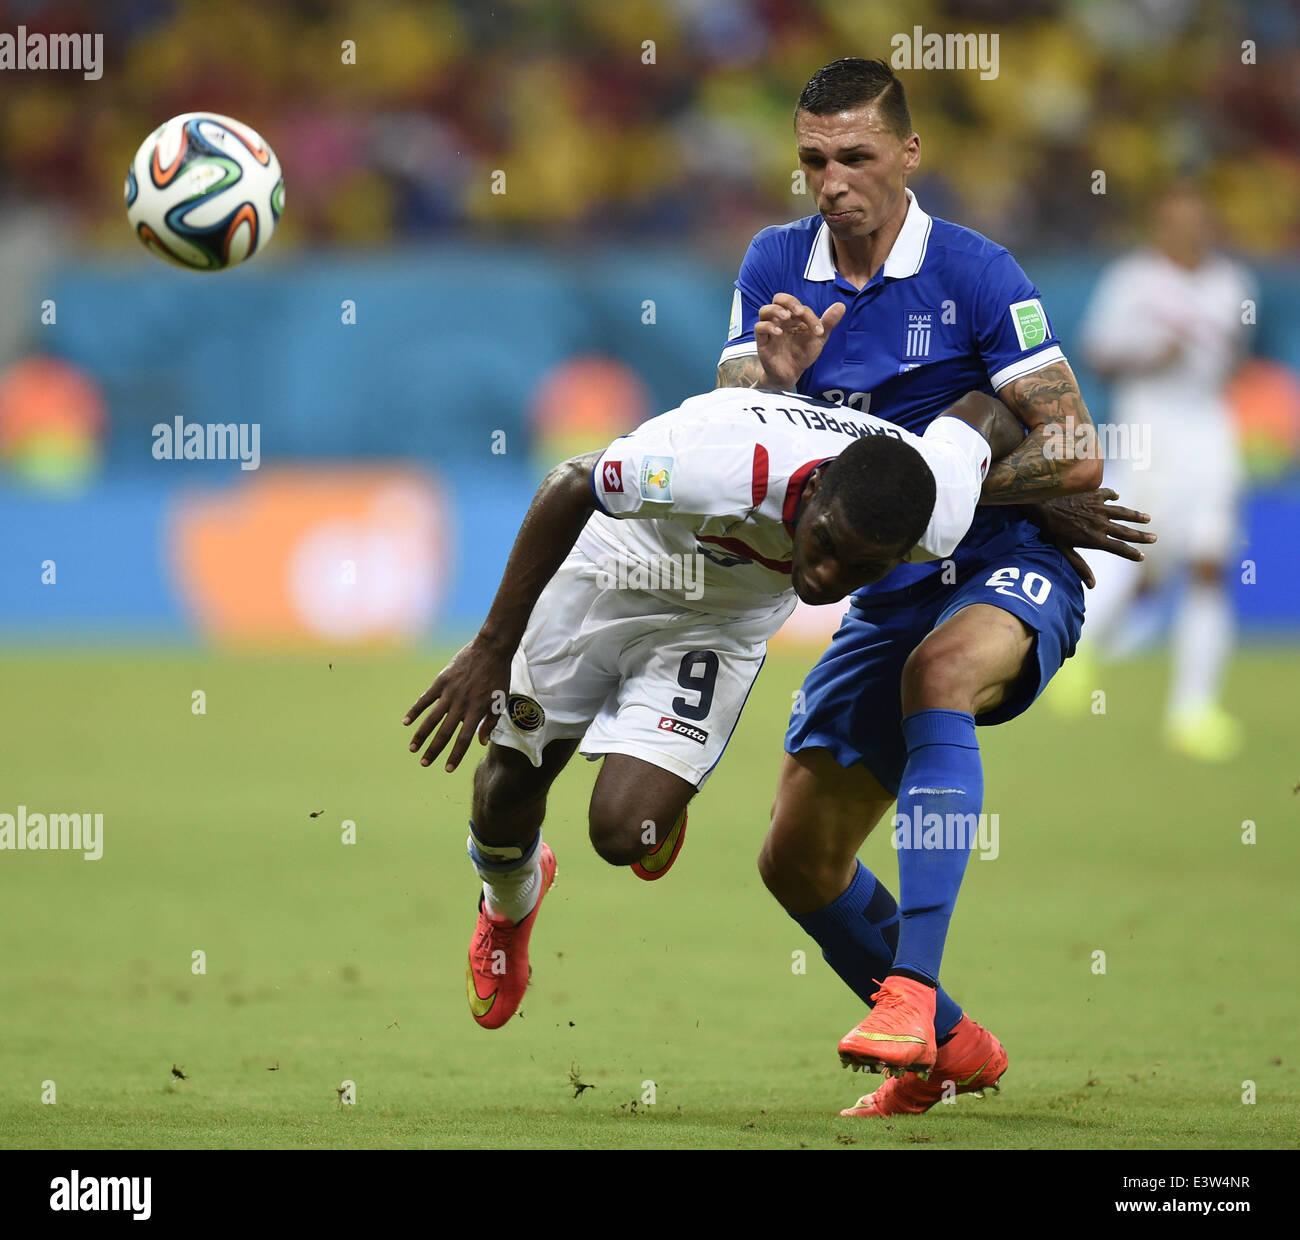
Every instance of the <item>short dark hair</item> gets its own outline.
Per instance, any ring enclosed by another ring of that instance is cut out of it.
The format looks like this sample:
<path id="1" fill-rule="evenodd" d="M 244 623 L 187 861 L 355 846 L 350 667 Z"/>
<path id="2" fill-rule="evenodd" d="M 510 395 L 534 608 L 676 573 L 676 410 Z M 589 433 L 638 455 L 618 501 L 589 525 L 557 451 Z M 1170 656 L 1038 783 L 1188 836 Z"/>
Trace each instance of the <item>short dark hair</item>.
<path id="1" fill-rule="evenodd" d="M 820 116 L 851 110 L 875 104 L 883 121 L 898 137 L 907 138 L 912 132 L 912 123 L 902 83 L 885 61 L 848 57 L 827 64 L 814 73 L 801 92 L 796 107 L 796 114 L 801 110 Z"/>
<path id="2" fill-rule="evenodd" d="M 860 535 L 885 548 L 907 550 L 921 539 L 933 513 L 937 492 L 935 479 L 923 457 L 913 446 L 887 434 L 865 436 L 853 442 L 823 470 L 817 495 L 824 505 L 838 503 L 845 521 Z"/>

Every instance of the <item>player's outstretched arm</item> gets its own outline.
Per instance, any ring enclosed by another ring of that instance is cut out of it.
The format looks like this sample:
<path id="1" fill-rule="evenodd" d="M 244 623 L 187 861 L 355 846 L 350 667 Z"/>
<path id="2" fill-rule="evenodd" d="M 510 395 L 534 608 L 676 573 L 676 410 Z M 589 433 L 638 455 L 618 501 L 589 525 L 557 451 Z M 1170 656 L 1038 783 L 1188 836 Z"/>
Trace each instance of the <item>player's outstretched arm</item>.
<path id="1" fill-rule="evenodd" d="M 1029 431 L 1020 445 L 990 468 L 981 500 L 983 504 L 1023 504 L 1093 490 L 1101 485 L 1103 464 L 1096 450 L 1095 428 L 1069 364 L 1061 360 L 1013 381 L 998 391 L 1001 398 Z"/>
<path id="2" fill-rule="evenodd" d="M 415 752 L 433 735 L 420 763 L 429 766 L 460 730 L 445 767 L 452 772 L 464 757 L 476 732 L 484 745 L 494 725 L 494 693 L 502 704 L 509 687 L 511 661 L 539 596 L 566 558 L 596 505 L 590 475 L 600 453 L 595 453 L 565 461 L 549 472 L 537 491 L 517 535 L 495 599 L 478 634 L 452 660 L 402 718 L 407 727 L 427 711 L 408 747 Z"/>

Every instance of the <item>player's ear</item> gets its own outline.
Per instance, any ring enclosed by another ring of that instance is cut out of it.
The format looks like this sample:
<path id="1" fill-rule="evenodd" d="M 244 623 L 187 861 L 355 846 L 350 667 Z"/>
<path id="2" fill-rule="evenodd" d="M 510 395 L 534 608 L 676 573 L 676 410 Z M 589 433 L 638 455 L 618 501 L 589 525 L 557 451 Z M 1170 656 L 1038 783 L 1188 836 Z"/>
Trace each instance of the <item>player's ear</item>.
<path id="1" fill-rule="evenodd" d="M 920 139 L 918 134 L 914 132 L 903 142 L 903 170 L 905 176 L 911 176 L 917 169 L 920 162 Z"/>
<path id="2" fill-rule="evenodd" d="M 819 466 L 812 471 L 804 484 L 800 498 L 801 505 L 811 500 L 819 490 L 823 471 L 825 466 Z"/>

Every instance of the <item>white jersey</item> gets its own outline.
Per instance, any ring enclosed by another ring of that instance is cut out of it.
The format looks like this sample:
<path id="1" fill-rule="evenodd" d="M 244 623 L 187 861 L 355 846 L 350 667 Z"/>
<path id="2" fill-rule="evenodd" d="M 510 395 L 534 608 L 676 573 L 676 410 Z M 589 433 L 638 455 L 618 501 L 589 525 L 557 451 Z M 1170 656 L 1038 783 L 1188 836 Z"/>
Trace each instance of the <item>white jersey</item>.
<path id="1" fill-rule="evenodd" d="M 789 393 L 725 387 L 687 400 L 680 407 L 646 422 L 604 450 L 592 471 L 592 487 L 602 511 L 593 515 L 576 544 L 592 561 L 625 575 L 621 582 L 710 614 L 739 617 L 770 609 L 782 620 L 795 603 L 791 581 L 794 524 L 802 490 L 810 474 L 865 434 L 887 435 L 910 444 L 920 453 L 935 477 L 937 497 L 931 520 L 910 559 L 949 557 L 969 529 L 991 459 L 987 440 L 965 422 L 948 416 L 935 418 L 922 437 L 872 415 Z M 687 563 L 697 567 L 700 578 L 691 589 L 684 580 L 664 580 Z"/>
<path id="2" fill-rule="evenodd" d="M 592 759 L 612 752 L 637 757 L 700 787 L 721 757 L 765 658 L 766 644 L 793 608 L 792 535 L 803 487 L 812 471 L 865 434 L 887 434 L 918 449 L 937 480 L 937 503 L 917 554 L 935 558 L 951 554 L 970 526 L 990 459 L 989 445 L 977 431 L 954 417 L 936 417 L 922 437 L 867 414 L 795 395 L 729 388 L 696 397 L 617 440 L 600 455 L 591 478 L 601 511 L 592 515 L 569 556 L 538 599 L 511 667 L 510 695 L 491 737 L 539 764 L 555 741 L 581 739 L 580 752 Z"/>
<path id="3" fill-rule="evenodd" d="M 1082 332 L 1091 357 L 1100 364 L 1145 366 L 1158 360 L 1174 343 L 1182 346 L 1172 360 L 1154 369 L 1114 382 L 1108 422 L 1120 431 L 1106 455 L 1104 482 L 1118 491 L 1122 503 L 1151 513 L 1160 541 L 1148 554 L 1150 571 L 1159 573 L 1188 558 L 1223 559 L 1237 537 L 1236 517 L 1242 474 L 1234 421 L 1224 398 L 1224 388 L 1244 353 L 1243 302 L 1255 295 L 1249 271 L 1224 256 L 1213 256 L 1191 271 L 1156 250 L 1144 249 L 1118 260 L 1104 273 L 1087 312 Z"/>
<path id="4" fill-rule="evenodd" d="M 1183 421 L 1199 417 L 1227 417 L 1221 394 L 1244 351 L 1243 303 L 1254 295 L 1253 278 L 1245 268 L 1222 255 L 1211 256 L 1193 271 L 1182 267 L 1155 249 L 1142 249 L 1120 259 L 1105 272 L 1093 296 L 1081 332 L 1090 355 L 1101 364 L 1145 366 L 1159 358 L 1173 343 L 1183 347 L 1173 360 L 1155 370 L 1116 381 L 1113 391 L 1112 422 L 1139 422 L 1167 417 Z"/>

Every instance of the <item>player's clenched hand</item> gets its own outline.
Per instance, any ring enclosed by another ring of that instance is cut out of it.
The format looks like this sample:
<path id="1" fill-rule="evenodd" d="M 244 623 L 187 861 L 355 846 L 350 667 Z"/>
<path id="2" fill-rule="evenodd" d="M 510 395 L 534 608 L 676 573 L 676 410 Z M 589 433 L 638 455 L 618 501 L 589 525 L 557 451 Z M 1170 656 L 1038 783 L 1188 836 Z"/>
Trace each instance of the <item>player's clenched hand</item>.
<path id="1" fill-rule="evenodd" d="M 1048 540 L 1060 549 L 1088 588 L 1095 586 L 1094 574 L 1076 548 L 1101 550 L 1135 561 L 1141 561 L 1146 557 L 1131 543 L 1155 543 L 1156 535 L 1150 531 L 1134 529 L 1120 522 L 1149 524 L 1150 515 L 1112 503 L 1119 497 L 1113 490 L 1105 488 L 1056 498 L 1030 507 L 1027 511 Z"/>
<path id="2" fill-rule="evenodd" d="M 433 735 L 421 758 L 421 766 L 429 766 L 451 740 L 459 727 L 460 732 L 446 762 L 446 771 L 454 771 L 466 753 L 476 732 L 482 744 L 486 744 L 495 722 L 494 704 L 505 702 L 509 685 L 511 656 L 477 637 L 456 655 L 412 706 L 402 720 L 407 727 L 427 711 L 408 747 L 414 753 Z"/>
<path id="3" fill-rule="evenodd" d="M 802 374 L 816 361 L 830 332 L 844 316 L 847 307 L 841 302 L 835 302 L 820 316 L 789 293 L 776 293 L 772 303 L 762 306 L 755 327 L 755 337 L 759 359 L 770 382 L 784 390 L 793 390 Z"/>

